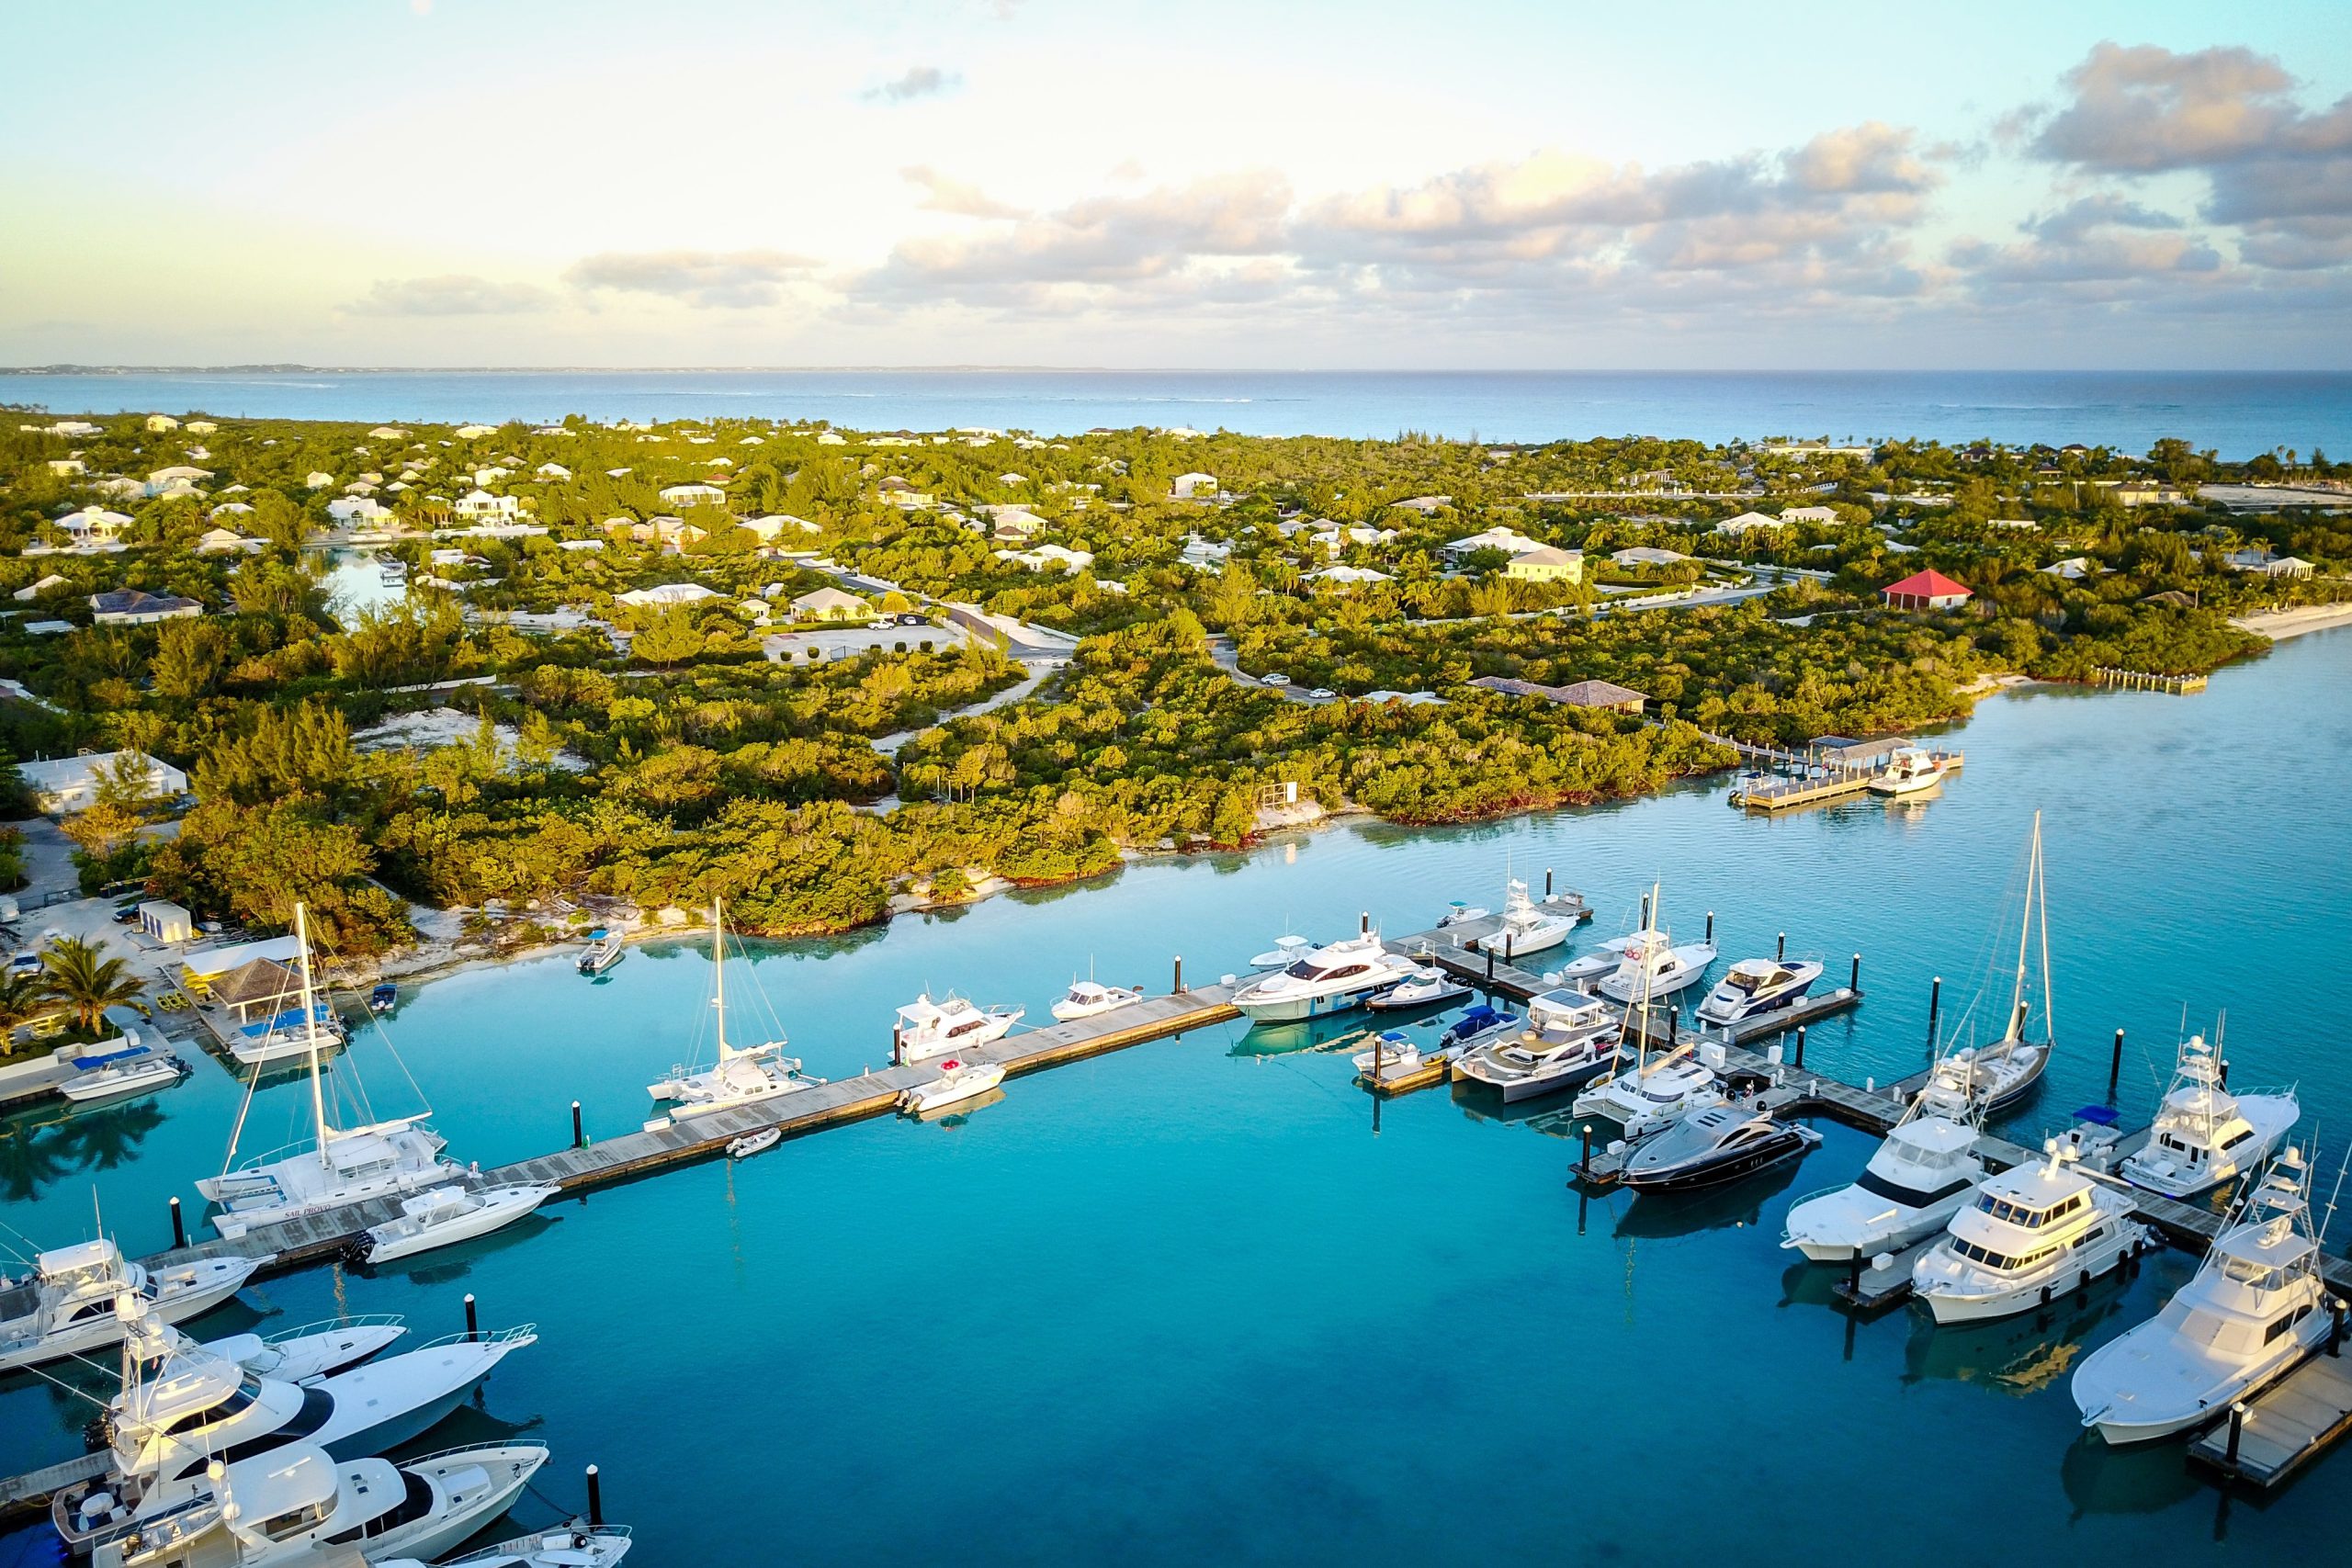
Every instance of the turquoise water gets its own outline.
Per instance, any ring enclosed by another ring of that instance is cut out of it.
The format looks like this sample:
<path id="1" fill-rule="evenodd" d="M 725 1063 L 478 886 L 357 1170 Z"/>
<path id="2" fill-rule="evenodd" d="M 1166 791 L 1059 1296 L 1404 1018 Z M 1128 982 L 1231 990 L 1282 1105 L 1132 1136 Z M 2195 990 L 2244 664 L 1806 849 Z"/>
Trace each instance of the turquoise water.
<path id="1" fill-rule="evenodd" d="M 1836 1126 L 1802 1170 L 1699 1201 L 1574 1194 L 1566 1125 L 1429 1090 L 1374 1111 L 1340 1055 L 1266 1053 L 1238 1028 L 1216 1028 L 1028 1077 L 957 1123 L 871 1122 L 800 1139 L 739 1168 L 706 1163 L 553 1206 L 529 1227 L 377 1278 L 315 1269 L 247 1292 L 280 1325 L 347 1307 L 454 1328 L 471 1291 L 491 1324 L 536 1319 L 543 1333 L 434 1444 L 526 1428 L 556 1447 L 544 1491 L 577 1502 L 581 1465 L 603 1464 L 608 1511 L 639 1526 L 643 1562 L 801 1561 L 1489 1562 L 1507 1552 L 1562 1561 L 1804 1562 L 1858 1536 L 1893 1551 L 1956 1524 L 2012 1563 L 2192 1550 L 2219 1532 L 2242 1551 L 2325 1561 L 2340 1537 L 2341 1454 L 2266 1506 L 2222 1504 L 2170 1447 L 2120 1456 L 2079 1439 L 2064 1378 L 2073 1358 L 2152 1312 L 2189 1267 L 2172 1254 L 2050 1321 L 1928 1333 L 1907 1312 L 1855 1325 L 1828 1304 L 1829 1271 L 1791 1266 L 1774 1243 L 1793 1198 L 1851 1176 L 1869 1144 Z M 1713 908 L 1727 953 L 1862 953 L 1866 1005 L 1813 1035 L 1815 1063 L 1887 1077 L 1922 1061 L 1928 976 L 1943 975 L 1946 1024 L 1964 1030 L 2035 807 L 2044 809 L 2060 1053 L 2016 1131 L 2031 1134 L 2104 1094 L 2112 1030 L 2129 1030 L 2121 1104 L 2144 1116 L 2180 1026 L 2225 1010 L 2239 1084 L 2295 1079 L 2335 1162 L 2352 1122 L 2351 1026 L 2332 1001 L 2352 910 L 2351 630 L 2288 642 L 2191 698 L 2033 689 L 1989 701 L 1957 736 L 1969 764 L 1942 798 L 1903 808 L 1865 802 L 1775 821 L 1743 819 L 1710 786 L 1615 807 L 1438 833 L 1350 824 L 1241 855 L 1141 863 L 1102 882 L 769 952 L 731 970 L 773 1000 L 813 1071 L 838 1076 L 883 1058 L 891 1009 L 926 985 L 1043 1010 L 1074 971 L 1164 987 L 1173 951 L 1196 978 L 1235 967 L 1282 931 L 1425 926 L 1450 897 L 1493 901 L 1509 865 L 1588 891 L 1605 935 L 1660 876 L 1669 924 L 1691 932 Z M 560 1144 L 577 1095 L 594 1134 L 625 1132 L 701 1015 L 707 964 L 687 942 L 639 952 L 594 983 L 556 957 L 452 976 L 404 999 L 391 1027 L 458 1156 L 494 1164 Z M 215 1168 L 238 1088 L 209 1062 L 187 1087 L 113 1111 L 15 1118 L 0 1145 L 0 1219 L 52 1245 L 85 1234 L 94 1190 L 132 1249 L 168 1240 L 164 1199 Z M 22 1376 L 0 1383 L 0 1465 L 12 1470 L 72 1452 L 85 1405 Z M 260 1095 L 250 1147 L 296 1125 L 299 1084 Z M 407 1106 L 398 1072 L 368 1043 L 357 1052 L 382 1111 Z"/>
<path id="2" fill-rule="evenodd" d="M 861 431 L 978 425 L 1069 434 L 1094 427 L 1183 426 L 1254 434 L 1392 438 L 1402 429 L 1516 443 L 1637 434 L 1716 442 L 1778 435 L 2086 443 L 2142 454 L 2167 435 L 2239 460 L 2273 448 L 2352 447 L 2352 377 L 2342 373 L 1955 371 L 1863 372 L 1455 371 L 830 370 L 245 371 L 0 376 L 0 400 L 64 413 L 198 410 L 224 416 L 429 421 L 749 417 L 828 420 Z"/>

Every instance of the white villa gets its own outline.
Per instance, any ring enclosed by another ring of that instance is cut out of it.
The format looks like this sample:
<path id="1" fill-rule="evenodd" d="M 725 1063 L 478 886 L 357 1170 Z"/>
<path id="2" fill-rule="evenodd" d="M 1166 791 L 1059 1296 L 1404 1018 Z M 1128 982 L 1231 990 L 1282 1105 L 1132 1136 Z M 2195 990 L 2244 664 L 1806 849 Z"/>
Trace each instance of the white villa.
<path id="1" fill-rule="evenodd" d="M 117 751 L 22 762 L 17 768 L 45 814 L 62 816 L 80 812 L 94 804 L 101 776 L 117 771 L 119 760 L 128 758 L 132 765 L 145 764 L 147 783 L 154 795 L 174 797 L 186 793 L 189 784 L 185 773 L 140 751 Z"/>
<path id="2" fill-rule="evenodd" d="M 664 504 L 682 509 L 696 505 L 725 506 L 728 492 L 718 487 L 703 483 L 684 483 L 663 488 L 657 493 Z"/>
<path id="3" fill-rule="evenodd" d="M 515 517 L 519 512 L 519 502 L 515 497 L 492 494 L 481 489 L 475 489 L 455 502 L 453 511 L 458 518 L 479 520 Z"/>
<path id="4" fill-rule="evenodd" d="M 715 591 L 699 583 L 666 583 L 650 588 L 630 591 L 616 595 L 616 602 L 635 607 L 662 606 L 692 604 L 721 596 Z"/>

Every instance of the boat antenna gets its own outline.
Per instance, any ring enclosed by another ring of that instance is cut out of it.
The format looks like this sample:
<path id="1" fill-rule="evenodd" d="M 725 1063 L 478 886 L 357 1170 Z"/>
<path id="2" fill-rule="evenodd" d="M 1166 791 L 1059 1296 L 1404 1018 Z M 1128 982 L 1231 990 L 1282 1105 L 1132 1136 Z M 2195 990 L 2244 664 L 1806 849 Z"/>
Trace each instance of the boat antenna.
<path id="1" fill-rule="evenodd" d="M 311 960 L 308 937 L 306 906 L 299 900 L 296 905 L 296 929 L 300 980 L 300 1004 L 303 1014 L 318 1157 L 322 1167 L 332 1168 L 313 989 Z"/>

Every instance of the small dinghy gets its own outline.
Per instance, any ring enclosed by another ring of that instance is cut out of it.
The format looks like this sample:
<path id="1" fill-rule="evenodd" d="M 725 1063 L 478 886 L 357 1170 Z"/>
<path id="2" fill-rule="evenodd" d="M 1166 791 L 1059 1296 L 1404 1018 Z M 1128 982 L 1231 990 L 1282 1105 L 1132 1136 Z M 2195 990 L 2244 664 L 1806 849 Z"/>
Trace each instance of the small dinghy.
<path id="1" fill-rule="evenodd" d="M 368 1229 L 363 1257 L 370 1265 L 386 1263 L 483 1235 L 524 1218 L 560 1189 L 550 1184 L 522 1184 L 473 1190 L 453 1184 L 434 1188 L 403 1200 L 400 1216 Z"/>
<path id="2" fill-rule="evenodd" d="M 390 1012 L 397 1002 L 398 997 L 397 987 L 390 981 L 378 983 L 372 987 L 368 998 L 368 1008 L 372 1014 L 380 1015 Z"/>
<path id="3" fill-rule="evenodd" d="M 744 1159 L 765 1151 L 781 1142 L 784 1134 L 780 1127 L 769 1127 L 736 1138 L 728 1144 L 725 1151 L 731 1159 Z"/>
<path id="4" fill-rule="evenodd" d="M 1464 1010 L 1441 1039 L 1440 1049 L 1452 1061 L 1485 1046 L 1517 1035 L 1522 1028 L 1523 1020 L 1519 1016 L 1481 1002 Z"/>
<path id="5" fill-rule="evenodd" d="M 1779 1121 L 1759 1108 L 1721 1104 L 1694 1111 L 1640 1144 L 1626 1160 L 1620 1179 L 1623 1185 L 1638 1191 L 1686 1190 L 1723 1185 L 1803 1156 L 1821 1143 L 1821 1135 L 1809 1126 Z"/>
<path id="6" fill-rule="evenodd" d="M 1472 987 L 1432 966 L 1422 966 L 1412 971 L 1405 980 L 1387 991 L 1372 998 L 1366 1005 L 1374 1010 L 1404 1010 L 1450 1002 L 1470 995 Z"/>
<path id="7" fill-rule="evenodd" d="M 920 1116 L 978 1098 L 999 1086 L 1007 1072 L 1001 1064 L 951 1059 L 943 1064 L 942 1075 L 933 1081 L 906 1089 L 899 1100 L 899 1110 L 904 1113 Z"/>

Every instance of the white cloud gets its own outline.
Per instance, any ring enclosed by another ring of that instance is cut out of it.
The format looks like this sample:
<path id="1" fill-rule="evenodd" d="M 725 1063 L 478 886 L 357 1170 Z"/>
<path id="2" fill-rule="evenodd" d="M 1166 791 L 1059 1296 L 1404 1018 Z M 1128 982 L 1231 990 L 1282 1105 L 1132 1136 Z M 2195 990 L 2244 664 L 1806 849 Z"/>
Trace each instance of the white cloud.
<path id="1" fill-rule="evenodd" d="M 977 186 L 947 176 L 925 164 L 901 167 L 900 177 L 923 188 L 926 194 L 920 206 L 922 209 L 980 219 L 1010 219 L 1026 216 L 1025 209 L 987 197 Z"/>
<path id="2" fill-rule="evenodd" d="M 786 285 L 808 276 L 819 264 L 808 258 L 772 250 L 748 250 L 720 253 L 688 249 L 640 253 L 605 252 L 582 259 L 565 272 L 564 280 L 577 288 L 661 296 L 695 307 L 739 309 L 772 305 L 783 300 Z"/>
<path id="3" fill-rule="evenodd" d="M 869 101 L 900 104 L 944 94 L 963 85 L 960 73 L 929 64 L 918 64 L 909 68 L 901 75 L 866 89 L 861 96 Z"/>
<path id="4" fill-rule="evenodd" d="M 497 282 L 476 276 L 453 274 L 412 278 L 378 280 L 367 295 L 340 307 L 345 314 L 380 316 L 446 316 L 506 314 L 546 310 L 555 302 L 548 290 L 528 284 Z"/>

